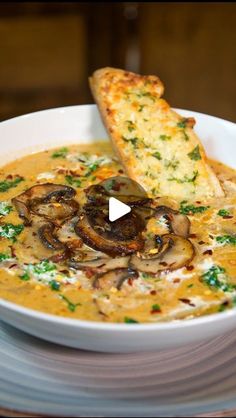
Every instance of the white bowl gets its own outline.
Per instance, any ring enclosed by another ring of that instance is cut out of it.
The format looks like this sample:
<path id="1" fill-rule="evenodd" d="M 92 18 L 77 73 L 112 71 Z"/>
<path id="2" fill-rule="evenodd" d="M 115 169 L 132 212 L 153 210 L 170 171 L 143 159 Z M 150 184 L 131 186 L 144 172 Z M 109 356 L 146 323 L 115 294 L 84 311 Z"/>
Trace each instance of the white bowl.
<path id="1" fill-rule="evenodd" d="M 236 309 L 191 320 L 183 320 L 178 322 L 150 324 L 117 324 L 68 319 L 42 313 L 0 299 L 0 319 L 19 329 L 46 340 L 68 346 L 96 351 L 109 352 L 125 352 L 167 349 L 212 338 L 235 328 L 236 324 Z M 96 140 L 106 139 L 107 135 L 101 122 L 96 106 L 92 105 L 84 105 L 43 111 L 8 120 L 0 124 L 1 152 L 1 165 L 26 154 L 52 147 L 75 143 L 90 143 Z M 210 157 L 236 168 L 236 124 L 214 117 L 190 111 L 178 110 L 184 116 L 194 116 L 197 122 L 196 129 Z"/>

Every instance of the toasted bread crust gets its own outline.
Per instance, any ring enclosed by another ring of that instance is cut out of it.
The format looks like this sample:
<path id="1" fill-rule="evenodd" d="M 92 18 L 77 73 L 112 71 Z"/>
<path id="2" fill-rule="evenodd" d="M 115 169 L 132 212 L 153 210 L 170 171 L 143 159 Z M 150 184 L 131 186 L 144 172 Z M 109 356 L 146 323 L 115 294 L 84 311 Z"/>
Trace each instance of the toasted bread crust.
<path id="1" fill-rule="evenodd" d="M 195 122 L 193 118 L 184 119 L 170 108 L 169 104 L 162 98 L 164 90 L 162 82 L 155 76 L 142 76 L 134 73 L 108 67 L 97 70 L 89 80 L 92 92 L 101 114 L 102 118 L 110 136 L 115 150 L 119 157 L 128 175 L 142 185 L 151 196 L 164 195 L 182 199 L 197 199 L 224 195 L 219 182 L 212 170 L 208 165 L 205 152 L 201 143 L 193 129 Z"/>

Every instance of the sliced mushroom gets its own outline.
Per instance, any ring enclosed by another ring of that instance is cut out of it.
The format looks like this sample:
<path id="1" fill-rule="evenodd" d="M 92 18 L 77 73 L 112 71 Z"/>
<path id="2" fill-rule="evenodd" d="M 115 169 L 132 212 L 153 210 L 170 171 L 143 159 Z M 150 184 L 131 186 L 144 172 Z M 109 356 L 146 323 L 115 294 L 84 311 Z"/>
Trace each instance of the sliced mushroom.
<path id="1" fill-rule="evenodd" d="M 193 258 L 195 253 L 194 248 L 192 244 L 189 240 L 184 238 L 180 236 L 170 234 L 162 235 L 163 244 L 162 249 L 158 254 L 150 258 L 142 258 L 142 256 L 134 255 L 131 256 L 130 267 L 139 271 L 148 273 L 155 274 L 161 271 L 170 271 L 178 269 L 185 266 L 189 264 Z"/>
<path id="2" fill-rule="evenodd" d="M 97 275 L 94 281 L 93 286 L 95 289 L 104 290 L 109 290 L 113 287 L 119 290 L 120 290 L 125 280 L 127 280 L 130 278 L 134 279 L 138 277 L 138 273 L 135 271 L 130 269 L 124 268 L 116 268 L 116 269 L 100 274 Z"/>
<path id="3" fill-rule="evenodd" d="M 189 234 L 190 228 L 190 222 L 187 216 L 183 214 L 181 214 L 177 211 L 172 209 L 167 206 L 160 206 L 155 209 L 155 216 L 159 218 L 163 216 L 165 217 L 168 223 L 169 228 L 170 232 L 174 233 L 176 235 L 183 236 L 181 237 L 187 238 Z"/>
<path id="4" fill-rule="evenodd" d="M 65 249 L 66 245 L 59 241 L 59 240 L 54 233 L 55 229 L 55 227 L 54 225 L 50 223 L 46 223 L 41 226 L 38 231 L 38 235 L 43 245 L 48 248 L 54 250 Z"/>
<path id="5" fill-rule="evenodd" d="M 58 184 L 47 183 L 36 185 L 32 187 L 18 196 L 12 199 L 12 201 L 18 211 L 19 215 L 24 221 L 26 225 L 30 225 L 31 219 L 30 212 L 32 207 L 36 206 L 39 203 L 59 202 L 62 200 L 71 200 L 76 194 L 75 190 L 71 187 Z"/>
<path id="6" fill-rule="evenodd" d="M 103 257 L 95 257 L 88 259 L 81 260 L 74 258 L 70 259 L 68 263 L 70 267 L 75 269 L 78 270 L 83 270 L 92 269 L 97 270 L 101 273 L 116 269 L 124 268 L 128 268 L 129 261 L 130 257 L 129 256 L 113 258 L 107 257 L 103 255 Z"/>
<path id="7" fill-rule="evenodd" d="M 79 207 L 78 203 L 74 200 L 69 200 L 67 201 L 56 202 L 46 203 L 41 203 L 31 204 L 30 207 L 31 211 L 36 214 L 45 218 L 59 225 L 67 219 L 72 217 L 78 212 L 79 208 Z"/>
<path id="8" fill-rule="evenodd" d="M 131 254 L 142 249 L 144 244 L 144 241 L 139 233 L 135 238 L 124 240 L 117 239 L 117 235 L 112 234 L 112 228 L 106 236 L 106 231 L 104 232 L 102 224 L 100 230 L 98 224 L 96 229 L 90 224 L 87 213 L 83 213 L 79 218 L 78 222 L 75 226 L 75 231 L 83 240 L 88 246 L 97 250 L 103 251 L 103 252 L 112 256 L 120 255 Z M 91 222 L 91 215 L 90 220 Z"/>
<path id="9" fill-rule="evenodd" d="M 135 238 L 143 230 L 145 226 L 143 222 L 141 217 L 136 213 L 132 212 L 113 222 L 109 221 L 109 212 L 107 206 L 99 208 L 91 208 L 93 209 L 86 208 L 86 213 L 88 221 L 92 228 L 102 236 L 109 239 L 116 240 L 126 241 Z"/>
<path id="10" fill-rule="evenodd" d="M 88 200 L 88 204 L 92 204 L 98 206 L 106 204 L 111 196 L 116 197 L 124 203 L 133 206 L 138 206 L 143 205 L 152 201 L 153 200 L 145 196 L 145 190 L 133 180 L 127 177 L 116 176 L 104 180 L 97 185 L 93 185 L 86 189 L 85 191 Z"/>

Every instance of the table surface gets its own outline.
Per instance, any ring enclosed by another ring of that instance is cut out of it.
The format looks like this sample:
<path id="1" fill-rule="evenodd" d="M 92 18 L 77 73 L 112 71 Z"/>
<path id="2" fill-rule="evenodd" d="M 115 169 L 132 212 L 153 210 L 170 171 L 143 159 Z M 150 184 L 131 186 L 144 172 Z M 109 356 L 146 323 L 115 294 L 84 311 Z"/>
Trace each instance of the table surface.
<path id="1" fill-rule="evenodd" d="M 33 418 L 42 417 L 44 416 L 40 415 L 27 414 L 23 412 L 22 413 L 8 410 L 2 409 L 0 407 L 0 417 L 17 417 L 28 418 L 32 417 Z M 235 417 L 236 415 L 236 408 L 235 410 L 215 411 L 211 413 L 200 415 L 195 415 L 194 417 L 219 417 Z"/>

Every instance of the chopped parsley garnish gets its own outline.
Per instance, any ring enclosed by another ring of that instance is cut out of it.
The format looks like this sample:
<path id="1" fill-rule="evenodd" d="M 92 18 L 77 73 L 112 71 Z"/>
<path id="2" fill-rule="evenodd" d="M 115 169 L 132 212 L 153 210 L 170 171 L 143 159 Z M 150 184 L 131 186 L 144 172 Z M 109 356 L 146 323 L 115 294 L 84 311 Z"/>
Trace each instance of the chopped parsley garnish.
<path id="1" fill-rule="evenodd" d="M 124 320 L 125 323 L 128 324 L 138 324 L 139 322 L 134 319 L 129 317 L 125 317 Z"/>
<path id="2" fill-rule="evenodd" d="M 189 183 L 194 183 L 197 178 L 199 174 L 198 170 L 194 171 L 192 176 L 190 177 L 189 178 L 186 174 L 182 179 L 178 178 L 177 178 L 173 176 L 168 179 L 168 181 L 174 181 L 178 183 L 178 184 Z"/>
<path id="3" fill-rule="evenodd" d="M 55 291 L 59 291 L 60 289 L 60 282 L 59 282 L 55 280 L 51 280 L 49 284 L 51 289 Z"/>
<path id="4" fill-rule="evenodd" d="M 159 160 L 163 160 L 162 159 L 160 152 L 156 151 L 157 152 L 152 153 L 152 156 Z"/>
<path id="5" fill-rule="evenodd" d="M 5 238 L 11 239 L 14 243 L 16 240 L 16 236 L 17 236 L 22 232 L 24 228 L 23 224 L 15 225 L 14 225 L 10 223 L 0 224 L 0 237 Z"/>
<path id="6" fill-rule="evenodd" d="M 131 120 L 127 120 L 126 122 L 128 126 L 128 131 L 131 132 L 134 130 L 135 130 L 135 125 Z"/>
<path id="7" fill-rule="evenodd" d="M 190 284 L 189 285 L 188 283 L 187 288 L 191 288 L 195 285 L 192 283 Z"/>
<path id="8" fill-rule="evenodd" d="M 151 312 L 154 313 L 160 313 L 161 312 L 161 308 L 160 305 L 156 304 L 155 304 L 151 306 L 153 307 L 152 308 Z"/>
<path id="9" fill-rule="evenodd" d="M 223 235 L 221 236 L 217 236 L 216 238 L 216 242 L 222 244 L 227 245 L 225 244 L 236 245 L 236 236 L 232 235 Z"/>
<path id="10" fill-rule="evenodd" d="M 171 140 L 171 136 L 165 134 L 161 134 L 159 137 L 160 140 L 164 141 Z"/>
<path id="11" fill-rule="evenodd" d="M 185 131 L 183 131 L 184 140 L 187 141 L 189 141 L 189 137 Z"/>
<path id="12" fill-rule="evenodd" d="M 53 273 L 53 275 L 56 271 L 56 265 L 52 262 L 48 260 L 44 260 L 37 264 L 31 265 L 33 274 L 40 275 L 46 274 L 49 273 Z"/>
<path id="13" fill-rule="evenodd" d="M 59 295 L 61 299 L 67 303 L 67 305 L 68 309 L 72 312 L 76 312 L 75 311 L 77 307 L 77 306 L 81 306 L 81 303 L 77 303 L 75 304 L 70 301 L 67 297 L 62 294 Z"/>
<path id="14" fill-rule="evenodd" d="M 11 207 L 7 202 L 0 202 L 0 216 L 5 216 L 9 214 L 13 209 L 12 205 Z"/>
<path id="15" fill-rule="evenodd" d="M 217 265 L 214 265 L 206 272 L 202 275 L 203 282 L 208 285 L 208 286 L 216 289 L 217 290 L 221 290 L 224 292 L 231 292 L 235 290 L 235 286 L 231 284 L 227 283 L 226 278 L 227 280 L 227 276 L 225 274 L 225 270 L 224 268 Z"/>
<path id="16" fill-rule="evenodd" d="M 150 98 L 154 103 L 156 101 L 156 97 L 149 92 L 140 92 L 136 93 L 136 96 L 139 98 L 146 97 Z"/>
<path id="17" fill-rule="evenodd" d="M 11 259 L 11 256 L 7 254 L 3 253 L 0 253 L 0 262 L 3 262 L 7 260 Z"/>
<path id="18" fill-rule="evenodd" d="M 200 149 L 199 150 L 199 145 L 197 145 L 192 151 L 187 154 L 191 160 L 192 160 L 196 161 L 201 160 Z"/>
<path id="19" fill-rule="evenodd" d="M 51 156 L 51 158 L 55 158 L 53 159 L 60 158 L 66 158 L 67 155 L 69 151 L 68 148 L 64 147 L 54 152 Z"/>
<path id="20" fill-rule="evenodd" d="M 22 177 L 16 177 L 15 179 L 11 180 L 6 179 L 6 180 L 0 182 L 0 192 L 5 192 L 12 188 L 16 187 L 19 183 L 23 181 L 25 179 Z"/>
<path id="21" fill-rule="evenodd" d="M 139 105 L 138 112 L 142 112 L 144 107 L 147 105 Z"/>
<path id="22" fill-rule="evenodd" d="M 228 210 L 224 209 L 220 209 L 217 214 L 218 215 L 222 217 L 226 216 L 230 216 L 230 212 Z"/>
<path id="23" fill-rule="evenodd" d="M 185 200 L 180 203 L 180 208 L 179 210 L 181 214 L 187 215 L 191 215 L 199 213 L 202 213 L 206 211 L 211 206 L 202 206 L 186 205 L 187 201 Z"/>
<path id="24" fill-rule="evenodd" d="M 99 162 L 96 162 L 88 166 L 88 170 L 85 175 L 85 177 L 89 177 L 91 174 L 99 168 Z"/>
<path id="25" fill-rule="evenodd" d="M 177 123 L 177 127 L 182 128 L 182 129 L 186 128 L 186 120 L 183 120 Z"/>
<path id="26" fill-rule="evenodd" d="M 164 164 L 166 168 L 172 168 L 173 170 L 177 170 L 176 169 L 179 165 L 180 161 L 174 158 L 172 159 L 174 160 L 165 160 L 165 163 Z"/>
<path id="27" fill-rule="evenodd" d="M 79 178 L 74 177 L 70 175 L 66 175 L 65 178 L 66 181 L 69 185 L 77 187 L 81 187 L 81 179 Z"/>
<path id="28" fill-rule="evenodd" d="M 20 276 L 18 277 L 23 281 L 29 281 L 30 280 L 30 276 L 28 272 L 26 272 Z"/>
<path id="29" fill-rule="evenodd" d="M 137 146 L 137 143 L 139 139 L 138 137 L 128 138 L 127 138 L 124 136 L 122 136 L 122 138 L 125 142 L 130 143 L 135 147 Z"/>

